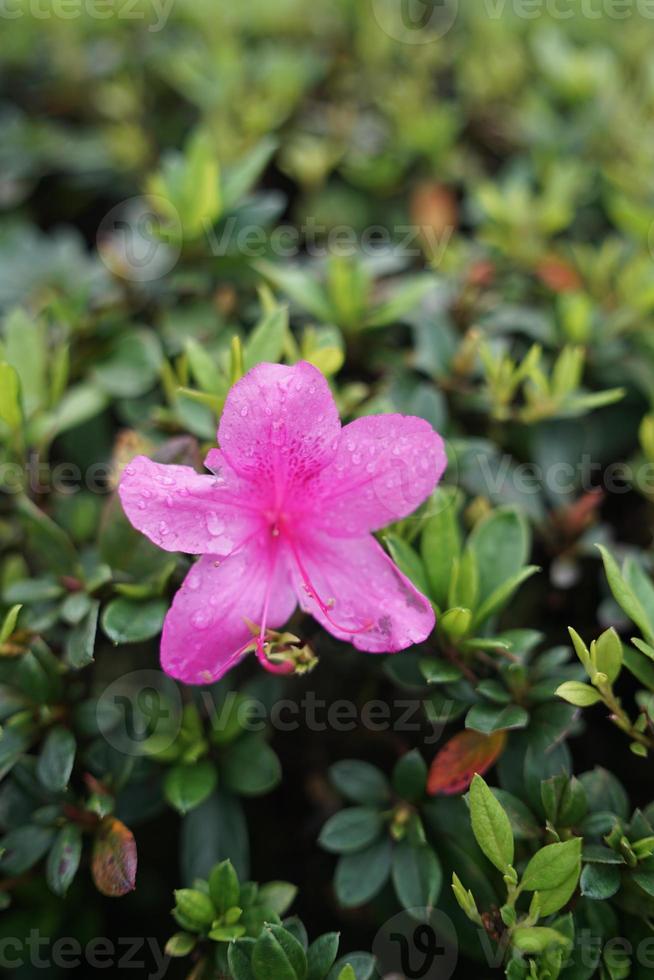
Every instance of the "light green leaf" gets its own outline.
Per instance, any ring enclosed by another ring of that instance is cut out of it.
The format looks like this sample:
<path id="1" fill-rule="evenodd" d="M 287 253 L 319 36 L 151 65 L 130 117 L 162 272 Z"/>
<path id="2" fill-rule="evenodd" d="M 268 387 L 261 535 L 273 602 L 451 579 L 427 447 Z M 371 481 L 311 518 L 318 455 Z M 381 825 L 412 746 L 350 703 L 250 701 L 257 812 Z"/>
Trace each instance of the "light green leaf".
<path id="1" fill-rule="evenodd" d="M 481 776 L 476 774 L 471 785 L 469 799 L 472 828 L 476 839 L 482 851 L 495 867 L 505 874 L 514 860 L 514 840 L 508 816 Z"/>

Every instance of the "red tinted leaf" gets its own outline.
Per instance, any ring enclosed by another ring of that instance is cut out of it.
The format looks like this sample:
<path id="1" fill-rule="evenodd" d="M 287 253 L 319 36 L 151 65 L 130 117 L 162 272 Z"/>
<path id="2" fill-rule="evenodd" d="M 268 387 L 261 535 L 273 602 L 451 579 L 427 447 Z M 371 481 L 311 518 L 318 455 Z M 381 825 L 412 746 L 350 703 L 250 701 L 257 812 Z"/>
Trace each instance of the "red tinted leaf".
<path id="1" fill-rule="evenodd" d="M 102 820 L 95 837 L 92 858 L 92 874 L 95 885 L 102 894 L 112 897 L 118 897 L 126 894 L 134 889 L 137 864 L 137 854 L 135 840 L 130 830 L 118 819 L 108 816 Z"/>
<path id="2" fill-rule="evenodd" d="M 465 730 L 452 737 L 437 754 L 431 765 L 427 785 L 428 795 L 452 795 L 464 792 L 469 786 L 476 772 L 482 775 L 497 761 L 506 744 L 506 732 L 500 731 L 487 735 L 471 730 Z"/>

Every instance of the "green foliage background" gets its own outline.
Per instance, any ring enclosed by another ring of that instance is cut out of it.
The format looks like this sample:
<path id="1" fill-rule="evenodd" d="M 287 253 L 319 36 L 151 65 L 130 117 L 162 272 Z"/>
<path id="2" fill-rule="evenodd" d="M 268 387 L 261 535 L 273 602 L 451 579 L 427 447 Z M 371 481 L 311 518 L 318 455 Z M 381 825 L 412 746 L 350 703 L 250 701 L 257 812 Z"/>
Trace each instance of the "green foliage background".
<path id="1" fill-rule="evenodd" d="M 174 930 L 170 976 L 362 980 L 375 972 L 377 931 L 402 908 L 444 910 L 453 921 L 462 953 L 454 975 L 616 980 L 653 974 L 636 950 L 651 936 L 654 919 L 654 811 L 650 762 L 654 741 L 654 587 L 651 580 L 654 483 L 654 188 L 652 184 L 653 21 L 645 4 L 561 5 L 506 3 L 395 4 L 389 0 L 263 0 L 61 4 L 18 0 L 0 7 L 0 723 L 0 934 L 21 941 L 35 928 L 45 937 L 154 936 L 163 944 Z M 288 627 L 321 661 L 312 673 L 285 681 L 260 675 L 249 662 L 207 692 L 180 688 L 158 673 L 158 639 L 165 611 L 190 562 L 158 551 L 128 526 L 114 492 L 119 471 L 136 452 L 200 467 L 231 382 L 259 361 L 309 359 L 329 377 L 344 420 L 389 410 L 422 416 L 447 438 L 449 464 L 443 485 L 418 513 L 381 536 L 391 555 L 438 609 L 438 627 L 428 644 L 392 658 L 365 658 L 298 615 Z M 306 723 L 308 693 L 327 708 L 347 696 L 357 709 L 355 727 Z M 251 718 L 284 698 L 298 705 L 305 720 L 295 732 Z M 459 776 L 494 764 L 467 797 L 441 794 Z M 377 731 L 364 714 L 371 701 L 388 706 L 390 722 Z M 408 698 L 416 704 L 416 729 L 400 728 L 397 705 Z M 501 948 L 496 970 L 486 965 L 480 934 Z M 632 953 L 605 947 L 614 937 L 626 937 Z M 16 976 L 42 975 L 26 961 Z"/>

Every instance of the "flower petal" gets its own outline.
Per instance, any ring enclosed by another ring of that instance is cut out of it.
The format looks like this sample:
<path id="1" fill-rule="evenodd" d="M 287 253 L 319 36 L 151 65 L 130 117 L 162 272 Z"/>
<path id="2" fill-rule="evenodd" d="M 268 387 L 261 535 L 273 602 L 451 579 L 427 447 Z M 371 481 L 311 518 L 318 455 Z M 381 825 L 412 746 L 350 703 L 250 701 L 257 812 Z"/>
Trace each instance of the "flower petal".
<path id="1" fill-rule="evenodd" d="M 287 565 L 281 560 L 274 567 L 262 536 L 252 540 L 222 562 L 212 556 L 203 556 L 191 569 L 176 596 L 165 620 L 161 644 L 161 660 L 163 669 L 171 676 L 189 684 L 209 684 L 219 679 L 242 658 L 242 647 L 253 637 L 246 620 L 259 625 L 268 593 L 267 626 L 276 628 L 284 624 L 295 608 L 297 601 L 292 588 Z"/>
<path id="2" fill-rule="evenodd" d="M 398 651 L 425 640 L 436 624 L 432 605 L 398 569 L 372 536 L 353 539 L 334 538 L 325 534 L 305 535 L 301 539 L 296 537 L 291 546 L 294 559 L 293 578 L 302 609 L 313 616 L 334 636 L 348 641 L 361 650 L 378 653 Z"/>
<path id="3" fill-rule="evenodd" d="M 430 495 L 446 468 L 447 461 L 443 440 L 425 420 L 415 417 L 390 414 L 360 418 L 343 428 L 335 460 L 314 481 L 315 502 L 311 505 L 318 525 L 339 536 L 357 536 L 383 527 L 410 514 Z"/>
<path id="4" fill-rule="evenodd" d="M 129 462 L 123 472 L 119 487 L 119 495 L 126 515 L 134 527 L 143 533 L 162 549 L 197 554 L 227 555 L 260 525 L 260 517 L 243 502 L 238 485 L 238 477 L 226 467 L 219 477 L 199 474 L 189 466 L 158 464 L 142 455 Z"/>
<path id="5" fill-rule="evenodd" d="M 239 474 L 265 481 L 279 493 L 289 484 L 301 483 L 324 467 L 334 456 L 341 427 L 337 409 L 325 378 L 316 368 L 304 361 L 292 367 L 264 363 L 253 368 L 231 390 L 226 401 L 218 432 L 218 440 L 230 464 Z"/>
<path id="6" fill-rule="evenodd" d="M 356 536 L 381 528 L 412 513 L 431 493 L 443 474 L 447 463 L 443 441 L 427 421 L 408 415 L 371 415 L 352 422 L 342 429 L 335 460 L 318 475 L 313 485 L 316 499 L 311 508 L 316 513 L 316 524 L 341 537 Z"/>

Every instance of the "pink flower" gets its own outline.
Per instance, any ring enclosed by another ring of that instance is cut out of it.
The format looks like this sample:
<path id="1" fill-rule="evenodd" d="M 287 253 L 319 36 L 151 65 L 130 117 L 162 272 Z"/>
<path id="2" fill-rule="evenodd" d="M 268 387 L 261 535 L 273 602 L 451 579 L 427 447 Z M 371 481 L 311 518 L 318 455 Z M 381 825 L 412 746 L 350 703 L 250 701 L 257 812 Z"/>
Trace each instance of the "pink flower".
<path id="1" fill-rule="evenodd" d="M 247 621 L 261 627 L 255 650 L 264 667 L 276 669 L 266 656 L 265 631 L 285 624 L 298 603 L 335 636 L 371 653 L 396 652 L 425 639 L 435 626 L 432 606 L 393 563 L 370 533 L 411 513 L 432 491 L 447 464 L 442 440 L 425 420 L 398 415 L 365 416 L 342 428 L 335 403 L 323 374 L 303 361 L 292 367 L 264 363 L 254 368 L 233 387 L 227 399 L 218 432 L 219 449 L 210 450 L 205 463 L 213 475 L 201 475 L 186 466 L 158 464 L 140 455 L 125 468 L 118 492 L 130 522 L 162 549 L 201 555 L 177 593 L 165 620 L 161 646 L 162 667 L 172 676 L 191 684 L 211 683 L 224 675 L 255 643 Z"/>

